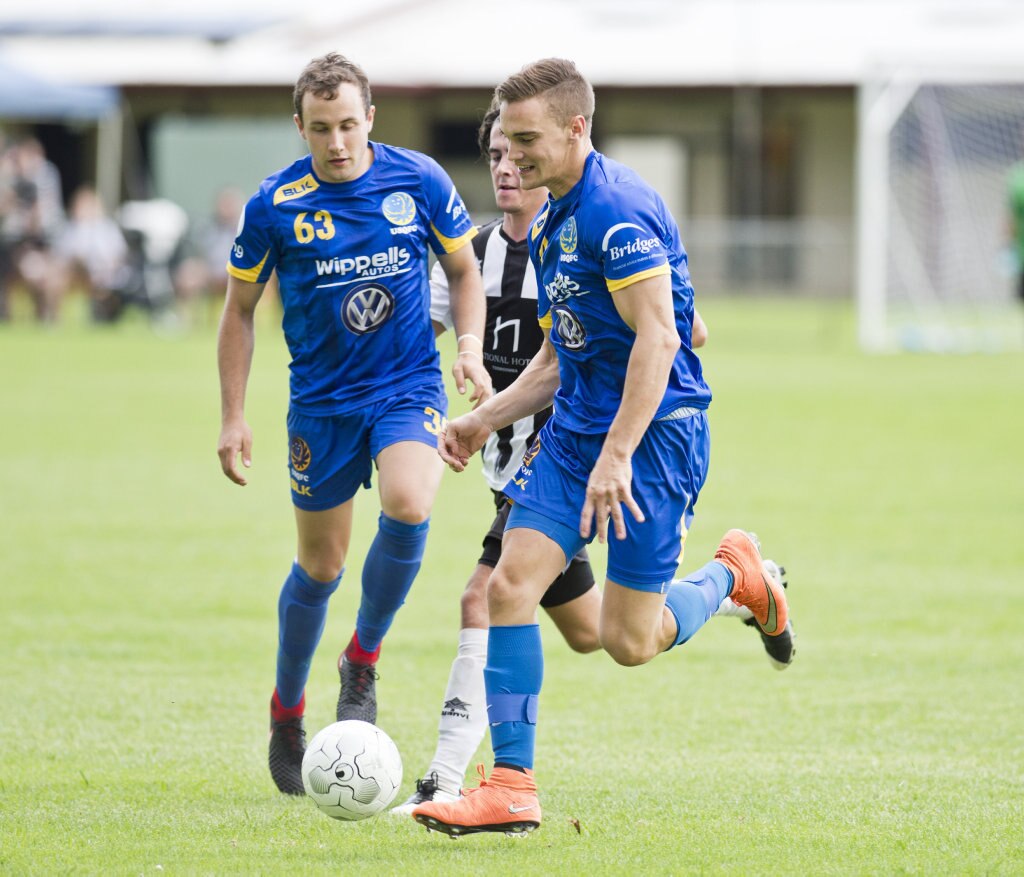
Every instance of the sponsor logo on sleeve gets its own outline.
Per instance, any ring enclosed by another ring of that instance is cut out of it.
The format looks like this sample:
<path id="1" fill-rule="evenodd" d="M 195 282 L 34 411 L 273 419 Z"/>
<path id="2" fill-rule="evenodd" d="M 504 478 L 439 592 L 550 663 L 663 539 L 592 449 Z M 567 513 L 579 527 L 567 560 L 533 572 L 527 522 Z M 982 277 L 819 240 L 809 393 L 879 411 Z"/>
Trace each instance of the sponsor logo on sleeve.
<path id="1" fill-rule="evenodd" d="M 626 264 L 648 255 L 651 251 L 663 248 L 662 242 L 657 237 L 651 236 L 649 231 L 633 223 L 619 223 L 608 229 L 602 241 L 602 252 L 607 253 L 610 260 L 614 262 L 625 260 Z"/>
<path id="2" fill-rule="evenodd" d="M 449 199 L 446 206 L 446 211 L 455 221 L 459 220 L 466 211 L 463 203 L 454 186 L 453 186 L 450 193 Z"/>

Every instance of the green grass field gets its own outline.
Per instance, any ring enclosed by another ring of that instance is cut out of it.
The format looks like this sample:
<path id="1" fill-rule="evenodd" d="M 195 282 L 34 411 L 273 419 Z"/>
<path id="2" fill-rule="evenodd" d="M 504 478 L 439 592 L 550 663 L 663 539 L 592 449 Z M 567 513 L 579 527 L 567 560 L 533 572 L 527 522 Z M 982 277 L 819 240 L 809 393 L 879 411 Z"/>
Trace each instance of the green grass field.
<path id="1" fill-rule="evenodd" d="M 867 357 L 856 351 L 849 307 L 774 300 L 701 301 L 712 334 L 704 365 L 714 392 L 712 469 L 688 544 L 688 568 L 704 562 L 730 525 L 756 529 L 770 555 L 786 564 L 799 647 L 796 663 L 783 674 L 771 670 L 755 634 L 732 619 L 714 620 L 688 645 L 639 669 L 618 668 L 604 655 L 575 656 L 543 621 L 547 664 L 536 755 L 545 824 L 526 840 L 479 836 L 455 842 L 393 817 L 342 825 L 275 791 L 266 768 L 267 705 L 273 682 L 277 593 L 295 550 L 285 465 L 286 352 L 270 313 L 262 320 L 247 406 L 257 440 L 250 487 L 238 489 L 221 476 L 215 452 L 219 410 L 212 327 L 173 338 L 155 334 L 139 320 L 103 331 L 73 318 L 51 332 L 22 323 L 0 328 L 0 593 L 3 712 L 0 736 L 0 872 L 7 874 L 818 874 L 1024 874 L 1024 455 L 1024 355 Z M 477 471 L 445 476 L 424 568 L 387 642 L 380 667 L 380 720 L 405 757 L 404 799 L 433 751 L 436 721 L 458 627 L 458 598 L 489 516 L 489 498 Z M 333 720 L 337 653 L 352 631 L 361 562 L 378 511 L 374 492 L 363 492 L 345 583 L 335 599 L 307 693 L 310 733 Z"/>

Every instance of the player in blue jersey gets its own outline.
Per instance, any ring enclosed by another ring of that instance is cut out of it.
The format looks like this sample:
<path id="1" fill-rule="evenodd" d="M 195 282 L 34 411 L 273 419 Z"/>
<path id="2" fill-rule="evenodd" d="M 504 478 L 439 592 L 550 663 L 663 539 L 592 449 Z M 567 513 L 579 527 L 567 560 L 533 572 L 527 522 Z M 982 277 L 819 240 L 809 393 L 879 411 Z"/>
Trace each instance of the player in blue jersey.
<path id="1" fill-rule="evenodd" d="M 525 190 L 546 186 L 551 196 L 529 232 L 531 258 L 538 275 L 538 309 L 548 333 L 540 351 L 516 382 L 470 413 L 450 422 L 438 445 L 442 458 L 458 472 L 494 431 L 554 401 L 554 412 L 504 491 L 514 502 L 505 530 L 502 553 L 488 585 L 489 631 L 485 683 L 495 766 L 484 782 L 453 803 L 421 803 L 412 816 L 427 827 L 455 835 L 489 831 L 520 833 L 540 826 L 541 810 L 532 769 L 543 659 L 535 608 L 550 581 L 593 536 L 608 542 L 608 565 L 600 617 L 600 644 L 620 665 L 639 665 L 690 639 L 727 597 L 751 610 L 765 635 L 781 635 L 788 627 L 788 607 L 782 585 L 766 572 L 756 539 L 740 529 L 727 532 L 712 561 L 681 581 L 672 580 L 710 457 L 706 411 L 711 395 L 689 341 L 694 317 L 693 291 L 677 226 L 659 196 L 632 171 L 594 151 L 590 139 L 594 90 L 569 60 L 549 59 L 528 65 L 497 87 L 501 125 Z"/>
<path id="2" fill-rule="evenodd" d="M 280 593 L 276 685 L 271 700 L 270 771 L 281 792 L 302 795 L 301 760 L 305 747 L 304 690 L 312 657 L 324 628 L 328 600 L 339 584 L 349 547 L 355 493 L 369 485 L 376 465 L 381 509 L 378 530 L 363 565 L 361 598 L 352 638 L 339 658 L 340 690 L 336 718 L 376 722 L 376 665 L 382 642 L 420 567 L 433 503 L 443 469 L 435 443 L 446 422 L 446 398 L 429 313 L 428 248 L 435 251 L 453 292 L 453 314 L 460 347 L 453 374 L 460 393 L 473 383 L 472 402 L 489 396 L 491 383 L 480 356 L 485 310 L 480 277 L 470 242 L 476 231 L 451 180 L 436 162 L 422 154 L 370 141 L 374 113 L 368 80 L 360 68 L 334 52 L 309 63 L 294 88 L 295 122 L 311 153 L 267 178 L 245 206 L 228 266 L 229 278 L 218 343 L 223 419 L 218 451 L 225 476 L 242 486 L 252 459 L 252 433 L 244 418 L 244 398 L 254 343 L 254 311 L 270 274 L 276 271 L 283 309 L 283 328 L 292 358 L 288 420 L 290 482 L 297 529 L 297 555 Z"/>
<path id="3" fill-rule="evenodd" d="M 438 739 L 432 760 L 408 799 L 388 812 L 407 816 L 423 801 L 452 801 L 458 798 L 466 769 L 486 732 L 487 720 L 483 672 L 485 663 L 488 621 L 486 592 L 488 579 L 501 554 L 501 541 L 510 506 L 502 491 L 551 412 L 550 407 L 490 434 L 481 452 L 483 477 L 494 494 L 497 512 L 483 540 L 483 550 L 461 596 L 458 649 L 449 674 L 438 725 Z M 485 115 L 477 135 L 481 153 L 488 162 L 495 201 L 503 216 L 482 226 L 472 245 L 482 270 L 487 309 L 483 359 L 497 391 L 513 383 L 540 348 L 544 335 L 537 320 L 537 289 L 535 273 L 530 269 L 527 236 L 533 218 L 548 200 L 546 188 L 522 189 L 516 167 L 508 160 L 508 145 L 498 124 L 498 107 L 492 107 Z M 599 648 L 600 593 L 584 548 L 557 578 L 539 602 L 574 651 L 590 652 Z M 451 327 L 450 298 L 444 273 L 435 265 L 431 275 L 431 316 L 439 333 Z M 772 666 L 783 670 L 794 658 L 792 637 L 763 637 Z M 707 337 L 707 328 L 695 310 L 691 348 L 702 347 Z M 749 611 L 726 598 L 715 615 L 749 616 Z M 766 560 L 772 575 L 781 575 L 779 566 Z"/>

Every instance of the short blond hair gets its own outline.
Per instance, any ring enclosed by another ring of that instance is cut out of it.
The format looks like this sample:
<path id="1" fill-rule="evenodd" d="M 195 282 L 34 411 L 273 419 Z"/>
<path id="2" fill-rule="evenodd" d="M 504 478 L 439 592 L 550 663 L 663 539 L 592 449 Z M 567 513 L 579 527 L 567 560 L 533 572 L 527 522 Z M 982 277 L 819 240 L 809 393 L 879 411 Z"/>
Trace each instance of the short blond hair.
<path id="1" fill-rule="evenodd" d="M 497 86 L 494 95 L 495 103 L 513 103 L 540 96 L 544 97 L 552 115 L 559 124 L 567 124 L 575 116 L 584 116 L 589 131 L 595 107 L 594 93 L 591 84 L 578 70 L 572 61 L 558 58 L 547 58 L 529 64 Z"/>

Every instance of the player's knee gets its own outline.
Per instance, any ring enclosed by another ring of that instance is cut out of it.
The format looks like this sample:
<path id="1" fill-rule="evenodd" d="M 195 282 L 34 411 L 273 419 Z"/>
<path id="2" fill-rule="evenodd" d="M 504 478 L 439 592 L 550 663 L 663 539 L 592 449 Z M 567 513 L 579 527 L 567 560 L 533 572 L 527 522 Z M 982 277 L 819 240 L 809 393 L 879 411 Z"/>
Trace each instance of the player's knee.
<path id="1" fill-rule="evenodd" d="M 566 642 L 573 651 L 583 654 L 591 653 L 601 649 L 601 642 L 596 630 L 589 629 L 581 630 L 566 631 L 565 636 Z"/>
<path id="2" fill-rule="evenodd" d="M 491 615 L 500 613 L 505 609 L 515 608 L 523 602 L 524 590 L 524 584 L 505 574 L 499 567 L 494 570 L 489 579 L 486 590 L 487 605 Z"/>
<path id="3" fill-rule="evenodd" d="M 320 582 L 333 582 L 341 573 L 343 564 L 340 559 L 336 560 L 329 557 L 308 557 L 301 560 L 299 564 L 303 571 L 314 580 Z"/>
<path id="4" fill-rule="evenodd" d="M 628 667 L 646 664 L 656 655 L 657 651 L 653 644 L 643 639 L 620 632 L 601 632 L 601 645 L 617 664 Z"/>
<path id="5" fill-rule="evenodd" d="M 420 525 L 430 518 L 432 501 L 417 497 L 403 497 L 391 501 L 384 512 L 387 516 L 399 522 L 411 525 Z"/>
<path id="6" fill-rule="evenodd" d="M 513 583 L 496 569 L 488 581 L 486 592 L 488 605 L 491 609 L 500 608 L 514 601 L 515 591 Z"/>
<path id="7" fill-rule="evenodd" d="M 582 655 L 588 655 L 592 652 L 597 652 L 601 647 L 601 642 L 596 633 L 574 633 L 565 637 L 565 641 L 569 644 L 569 648 L 574 652 L 578 652 Z"/>

